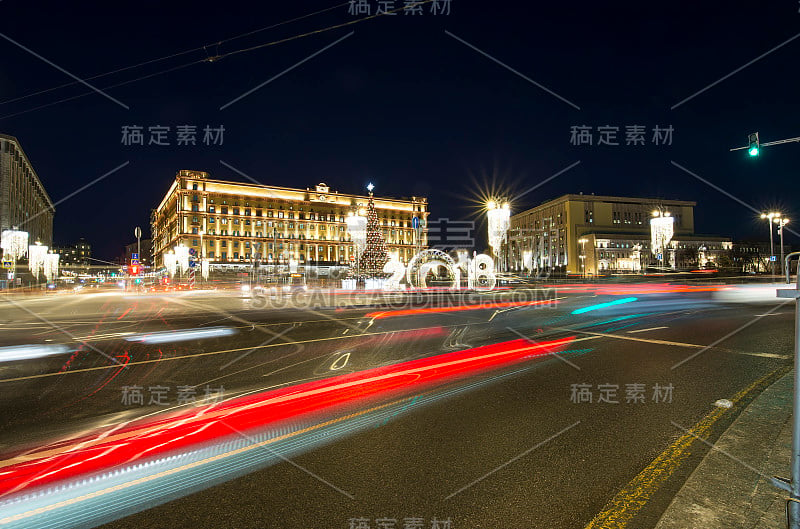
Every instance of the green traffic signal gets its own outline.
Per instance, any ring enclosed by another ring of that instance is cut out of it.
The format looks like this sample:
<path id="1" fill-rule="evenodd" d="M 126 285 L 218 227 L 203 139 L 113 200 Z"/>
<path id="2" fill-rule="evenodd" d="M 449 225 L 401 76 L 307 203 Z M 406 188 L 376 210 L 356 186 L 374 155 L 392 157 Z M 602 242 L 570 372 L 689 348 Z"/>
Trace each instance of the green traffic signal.
<path id="1" fill-rule="evenodd" d="M 748 152 L 751 157 L 759 156 L 759 152 L 760 144 L 759 139 L 758 132 L 749 134 L 748 138 L 749 144 Z"/>

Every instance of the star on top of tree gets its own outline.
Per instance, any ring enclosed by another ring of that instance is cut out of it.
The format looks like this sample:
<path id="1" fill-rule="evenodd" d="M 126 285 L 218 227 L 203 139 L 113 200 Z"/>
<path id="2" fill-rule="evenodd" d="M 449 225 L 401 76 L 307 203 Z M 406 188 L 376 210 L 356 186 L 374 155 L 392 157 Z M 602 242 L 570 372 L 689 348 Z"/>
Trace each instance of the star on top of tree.
<path id="1" fill-rule="evenodd" d="M 367 189 L 371 194 L 375 186 L 370 182 L 369 184 L 368 182 Z"/>

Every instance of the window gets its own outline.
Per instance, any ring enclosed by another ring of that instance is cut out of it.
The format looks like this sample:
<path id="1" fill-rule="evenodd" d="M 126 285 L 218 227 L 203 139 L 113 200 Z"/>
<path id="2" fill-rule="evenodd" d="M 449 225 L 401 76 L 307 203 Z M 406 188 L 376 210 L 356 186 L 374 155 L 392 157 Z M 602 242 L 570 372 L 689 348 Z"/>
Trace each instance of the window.
<path id="1" fill-rule="evenodd" d="M 234 216 L 235 215 L 239 215 L 239 214 L 240 211 L 238 207 L 233 207 L 235 208 L 232 208 Z"/>
<path id="2" fill-rule="evenodd" d="M 198 190 L 198 185 L 197 183 L 193 183 L 192 188 L 194 190 Z"/>
<path id="3" fill-rule="evenodd" d="M 210 217 L 208 220 L 209 223 L 215 223 L 215 219 L 214 217 Z"/>
<path id="4" fill-rule="evenodd" d="M 221 209 L 221 213 L 223 214 L 227 214 L 228 212 L 228 208 L 225 206 L 224 205 Z"/>
<path id="5" fill-rule="evenodd" d="M 209 205 L 209 212 L 211 213 L 215 213 L 215 206 L 211 205 L 210 207 Z M 211 202 L 213 203 L 213 199 Z"/>
<path id="6" fill-rule="evenodd" d="M 194 212 L 198 212 L 199 211 L 199 207 L 198 204 L 192 204 L 192 208 L 190 209 Z"/>

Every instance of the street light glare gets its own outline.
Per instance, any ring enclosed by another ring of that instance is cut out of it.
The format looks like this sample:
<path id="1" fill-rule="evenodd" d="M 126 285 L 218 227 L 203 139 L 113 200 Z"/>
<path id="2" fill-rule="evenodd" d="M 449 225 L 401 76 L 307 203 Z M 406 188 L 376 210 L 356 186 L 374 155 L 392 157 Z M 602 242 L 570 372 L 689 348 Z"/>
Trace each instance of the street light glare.
<path id="1" fill-rule="evenodd" d="M 494 200 L 490 200 L 489 202 L 488 200 L 487 207 L 489 209 L 496 209 L 496 203 Z"/>

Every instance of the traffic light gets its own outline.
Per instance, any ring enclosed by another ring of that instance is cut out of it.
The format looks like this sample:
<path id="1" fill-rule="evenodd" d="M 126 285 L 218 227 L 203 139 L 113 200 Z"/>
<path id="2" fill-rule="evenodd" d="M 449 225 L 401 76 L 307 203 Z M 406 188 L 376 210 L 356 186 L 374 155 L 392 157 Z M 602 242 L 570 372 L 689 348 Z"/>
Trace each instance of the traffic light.
<path id="1" fill-rule="evenodd" d="M 760 147 L 759 140 L 758 132 L 753 133 L 749 134 L 749 143 L 748 152 L 751 157 L 758 156 Z"/>

